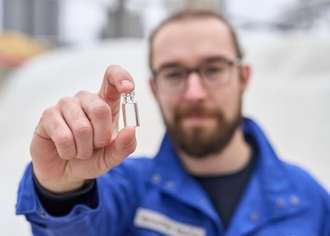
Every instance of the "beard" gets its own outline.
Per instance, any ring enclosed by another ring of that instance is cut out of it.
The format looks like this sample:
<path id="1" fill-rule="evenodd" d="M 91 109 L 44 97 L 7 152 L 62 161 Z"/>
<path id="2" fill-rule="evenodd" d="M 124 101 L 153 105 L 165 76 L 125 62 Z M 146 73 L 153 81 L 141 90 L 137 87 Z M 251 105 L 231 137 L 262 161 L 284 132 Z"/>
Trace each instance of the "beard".
<path id="1" fill-rule="evenodd" d="M 241 101 L 239 101 L 238 107 L 232 119 L 227 119 L 223 111 L 219 109 L 210 109 L 200 105 L 193 105 L 185 107 L 178 107 L 174 111 L 173 122 L 166 120 L 163 113 L 163 117 L 170 139 L 175 147 L 193 158 L 200 159 L 206 158 L 213 154 L 220 154 L 230 142 L 235 132 L 243 120 L 241 110 Z M 215 127 L 196 126 L 189 128 L 183 126 L 184 119 L 192 116 L 199 116 L 211 118 L 215 121 Z"/>

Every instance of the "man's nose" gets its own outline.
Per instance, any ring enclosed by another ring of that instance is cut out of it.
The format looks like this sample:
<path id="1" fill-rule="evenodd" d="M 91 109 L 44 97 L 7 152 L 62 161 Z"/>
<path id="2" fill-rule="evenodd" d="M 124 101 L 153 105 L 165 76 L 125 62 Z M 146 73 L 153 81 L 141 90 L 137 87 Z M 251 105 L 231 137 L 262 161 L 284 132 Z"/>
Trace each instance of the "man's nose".
<path id="1" fill-rule="evenodd" d="M 203 83 L 202 79 L 198 73 L 194 72 L 192 73 L 190 73 L 186 81 L 186 87 L 183 95 L 186 100 L 196 101 L 205 99 L 207 95 L 207 90 L 204 84 Z"/>

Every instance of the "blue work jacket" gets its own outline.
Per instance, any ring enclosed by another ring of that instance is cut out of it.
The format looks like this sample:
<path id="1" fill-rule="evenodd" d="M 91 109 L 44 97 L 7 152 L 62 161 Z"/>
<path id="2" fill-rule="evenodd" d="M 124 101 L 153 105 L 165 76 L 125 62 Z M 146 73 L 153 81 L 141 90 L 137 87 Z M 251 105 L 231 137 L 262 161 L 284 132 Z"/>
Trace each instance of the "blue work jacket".
<path id="1" fill-rule="evenodd" d="M 124 163 L 110 171 L 103 176 L 96 179 L 98 202 L 96 209 L 90 208 L 86 205 L 76 205 L 69 214 L 61 217 L 55 217 L 47 213 L 41 204 L 35 191 L 32 178 L 31 164 L 28 166 L 20 183 L 16 208 L 17 214 L 24 214 L 31 224 L 34 235 L 61 236 L 82 236 L 87 235 L 106 236 L 127 236 L 131 235 L 144 236 L 170 235 L 175 236 L 241 236 L 245 235 L 266 236 L 330 236 L 330 195 L 311 176 L 301 169 L 293 165 L 287 164 L 279 159 L 265 136 L 256 123 L 249 119 L 244 119 L 242 126 L 245 136 L 255 146 L 257 162 L 254 171 L 229 224 L 226 231 L 219 217 L 206 193 L 201 187 L 183 168 L 167 134 L 163 140 L 156 158 L 129 158 Z"/>

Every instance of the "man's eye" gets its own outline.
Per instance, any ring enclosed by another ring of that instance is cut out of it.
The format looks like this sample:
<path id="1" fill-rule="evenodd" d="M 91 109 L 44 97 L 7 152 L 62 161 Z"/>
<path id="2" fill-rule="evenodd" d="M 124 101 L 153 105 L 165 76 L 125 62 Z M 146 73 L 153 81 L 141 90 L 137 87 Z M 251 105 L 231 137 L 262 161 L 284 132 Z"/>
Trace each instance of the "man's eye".
<path id="1" fill-rule="evenodd" d="M 208 67 L 205 69 L 206 73 L 212 74 L 215 73 L 220 73 L 224 71 L 225 69 L 224 67 L 218 66 L 210 66 L 212 67 Z"/>
<path id="2" fill-rule="evenodd" d="M 204 69 L 204 73 L 207 77 L 211 78 L 215 77 L 220 76 L 225 73 L 226 69 L 226 67 L 224 66 L 220 66 L 220 65 L 218 66 L 209 66 Z"/>
<path id="3" fill-rule="evenodd" d="M 169 80 L 177 80 L 181 79 L 184 75 L 184 72 L 182 71 L 170 71 L 168 72 L 167 72 L 163 75 L 165 75 L 164 77 Z"/>

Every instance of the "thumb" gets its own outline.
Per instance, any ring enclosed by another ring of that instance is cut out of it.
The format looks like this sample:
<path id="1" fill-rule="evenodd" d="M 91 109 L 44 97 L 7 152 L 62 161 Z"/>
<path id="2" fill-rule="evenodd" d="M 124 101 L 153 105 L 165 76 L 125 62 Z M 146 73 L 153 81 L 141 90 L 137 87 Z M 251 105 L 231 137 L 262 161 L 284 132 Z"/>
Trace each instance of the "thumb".
<path id="1" fill-rule="evenodd" d="M 104 164 L 103 168 L 102 166 L 103 171 L 107 171 L 113 168 L 121 163 L 128 156 L 135 151 L 136 147 L 136 135 L 135 128 L 129 127 L 120 130 L 116 137 L 113 141 L 109 146 L 105 148 L 104 156 L 101 158 L 104 158 L 103 162 Z"/>

